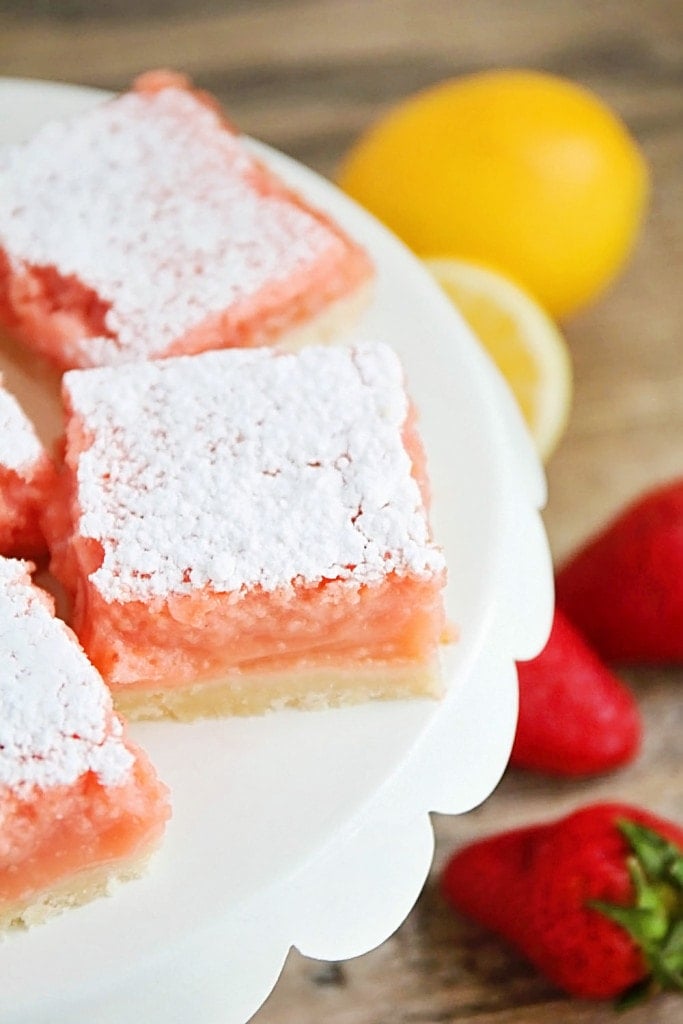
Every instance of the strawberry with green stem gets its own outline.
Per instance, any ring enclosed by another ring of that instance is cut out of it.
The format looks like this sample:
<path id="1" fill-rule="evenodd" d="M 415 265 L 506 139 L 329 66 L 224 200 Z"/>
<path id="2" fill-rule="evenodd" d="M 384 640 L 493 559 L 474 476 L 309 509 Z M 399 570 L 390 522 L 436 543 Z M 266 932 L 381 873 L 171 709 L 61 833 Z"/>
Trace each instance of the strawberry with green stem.
<path id="1" fill-rule="evenodd" d="M 550 979 L 571 994 L 585 998 L 617 998 L 623 1001 L 664 989 L 683 990 L 683 828 L 640 808 L 615 803 L 590 805 L 552 823 L 526 827 L 481 840 L 457 852 L 447 865 L 442 879 L 445 897 L 461 912 L 510 941 Z"/>

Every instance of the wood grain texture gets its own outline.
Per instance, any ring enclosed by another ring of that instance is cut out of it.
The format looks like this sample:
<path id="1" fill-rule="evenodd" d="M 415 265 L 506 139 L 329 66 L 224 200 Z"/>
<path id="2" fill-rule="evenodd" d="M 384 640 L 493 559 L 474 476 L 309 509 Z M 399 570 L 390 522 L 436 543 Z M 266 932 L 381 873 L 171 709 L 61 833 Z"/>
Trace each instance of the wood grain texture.
<path id="1" fill-rule="evenodd" d="M 627 271 L 597 305 L 565 326 L 575 365 L 575 401 L 568 432 L 548 469 L 550 498 L 546 518 L 553 550 L 560 559 L 616 509 L 647 486 L 683 473 L 683 6 L 680 0 L 423 0 L 196 0 L 114 0 L 110 2 L 1 0 L 0 9 L 0 66 L 3 74 L 72 81 L 119 89 L 143 68 L 166 65 L 184 69 L 221 98 L 242 128 L 330 175 L 355 136 L 402 96 L 445 77 L 491 66 L 530 66 L 568 75 L 594 89 L 623 116 L 645 150 L 653 174 L 652 202 L 643 236 Z M 610 1007 L 567 1000 L 500 943 L 450 913 L 440 899 L 436 879 L 447 854 L 459 844 L 500 828 L 551 817 L 595 798 L 616 797 L 683 819 L 681 758 L 683 671 L 630 672 L 646 721 L 645 749 L 635 765 L 612 776 L 570 785 L 510 771 L 484 807 L 465 817 L 436 819 L 437 850 L 434 870 L 413 913 L 395 936 L 374 952 L 344 965 L 319 964 L 292 953 L 276 990 L 254 1020 L 260 1024 L 557 1024 L 602 1024 L 614 1018 Z M 681 1024 L 683 1000 L 671 995 L 620 1016 L 624 1024 Z"/>

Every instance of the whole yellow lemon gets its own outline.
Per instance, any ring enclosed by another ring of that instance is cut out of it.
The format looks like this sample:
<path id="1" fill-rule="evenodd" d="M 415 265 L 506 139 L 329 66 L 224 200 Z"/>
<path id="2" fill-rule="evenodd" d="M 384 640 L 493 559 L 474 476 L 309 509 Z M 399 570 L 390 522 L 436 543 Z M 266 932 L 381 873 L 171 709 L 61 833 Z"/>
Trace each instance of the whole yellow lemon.
<path id="1" fill-rule="evenodd" d="M 352 149 L 340 170 L 339 185 L 377 216 L 420 255 L 464 258 L 493 266 L 525 286 L 556 317 L 567 316 L 591 301 L 616 274 L 632 247 L 642 217 L 648 190 L 648 171 L 640 151 L 620 120 L 593 94 L 572 82 L 536 71 L 500 70 L 449 80 L 404 101 L 367 132 Z"/>

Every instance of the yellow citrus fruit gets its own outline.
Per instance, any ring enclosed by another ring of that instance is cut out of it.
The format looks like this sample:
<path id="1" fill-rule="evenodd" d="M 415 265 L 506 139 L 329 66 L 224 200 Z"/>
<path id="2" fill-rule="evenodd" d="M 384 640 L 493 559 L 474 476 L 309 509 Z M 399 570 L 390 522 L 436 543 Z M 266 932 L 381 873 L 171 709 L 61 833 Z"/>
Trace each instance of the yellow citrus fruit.
<path id="1" fill-rule="evenodd" d="M 488 72 L 447 81 L 404 101 L 361 137 L 340 168 L 339 184 L 422 256 L 453 256 L 493 266 L 524 285 L 554 317 L 564 317 L 591 301 L 615 275 L 631 249 L 640 223 L 648 191 L 648 170 L 639 149 L 619 119 L 595 95 L 573 83 L 544 73 L 511 70 Z"/>
<path id="2" fill-rule="evenodd" d="M 552 320 L 527 293 L 507 279 L 489 269 L 478 265 L 450 259 L 432 259 L 424 262 L 459 310 L 497 365 L 513 391 L 542 458 L 547 459 L 556 446 L 565 428 L 570 408 L 572 385 L 571 363 L 566 343 Z"/>

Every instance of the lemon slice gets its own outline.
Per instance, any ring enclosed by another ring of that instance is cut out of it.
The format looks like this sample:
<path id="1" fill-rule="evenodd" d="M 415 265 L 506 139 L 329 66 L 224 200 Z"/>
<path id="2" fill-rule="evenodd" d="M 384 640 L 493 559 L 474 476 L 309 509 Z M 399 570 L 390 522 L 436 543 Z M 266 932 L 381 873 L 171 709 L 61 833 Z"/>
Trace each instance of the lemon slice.
<path id="1" fill-rule="evenodd" d="M 553 322 L 532 298 L 515 284 L 488 268 L 451 258 L 425 259 L 425 264 L 453 302 L 505 377 L 515 396 L 543 460 L 547 460 L 559 441 L 567 422 L 571 400 L 572 382 L 571 362 L 566 342 Z"/>

